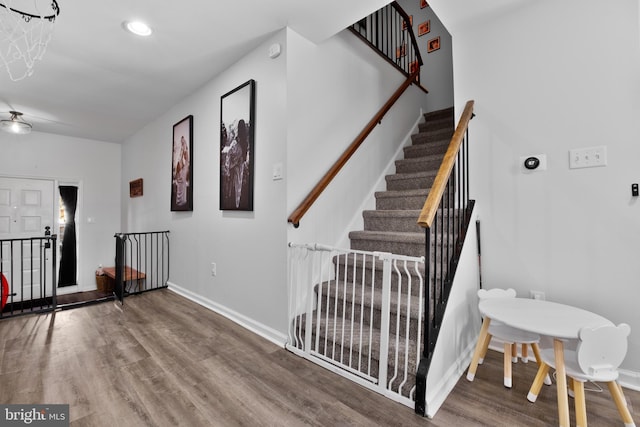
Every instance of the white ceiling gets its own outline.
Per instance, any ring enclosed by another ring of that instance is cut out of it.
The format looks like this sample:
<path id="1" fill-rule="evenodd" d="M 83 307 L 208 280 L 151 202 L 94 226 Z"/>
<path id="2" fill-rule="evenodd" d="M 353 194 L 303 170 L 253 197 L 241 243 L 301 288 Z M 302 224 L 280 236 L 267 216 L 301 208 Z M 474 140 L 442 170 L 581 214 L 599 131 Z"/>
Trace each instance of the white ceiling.
<path id="1" fill-rule="evenodd" d="M 60 11 L 52 39 L 42 61 L 36 63 L 33 75 L 14 83 L 4 68 L 0 68 L 0 119 L 9 119 L 8 110 L 19 110 L 36 131 L 121 143 L 156 117 L 187 96 L 260 44 L 265 37 L 287 26 L 317 44 L 391 1 L 387 0 L 226 0 L 183 0 L 179 1 L 129 0 L 90 1 L 84 0 L 58 0 Z M 122 21 L 133 19 L 144 20 L 154 29 L 153 36 L 146 38 L 138 38 L 122 30 Z"/>

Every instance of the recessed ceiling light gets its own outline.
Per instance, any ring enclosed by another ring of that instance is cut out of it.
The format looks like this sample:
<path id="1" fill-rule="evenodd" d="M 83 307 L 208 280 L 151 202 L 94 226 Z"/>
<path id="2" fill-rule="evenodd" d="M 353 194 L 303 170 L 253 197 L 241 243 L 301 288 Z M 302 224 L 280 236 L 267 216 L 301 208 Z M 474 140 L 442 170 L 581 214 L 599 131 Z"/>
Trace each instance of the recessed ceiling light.
<path id="1" fill-rule="evenodd" d="M 136 35 L 141 36 L 148 36 L 152 34 L 152 30 L 148 25 L 141 21 L 125 21 L 122 26 L 128 31 Z"/>

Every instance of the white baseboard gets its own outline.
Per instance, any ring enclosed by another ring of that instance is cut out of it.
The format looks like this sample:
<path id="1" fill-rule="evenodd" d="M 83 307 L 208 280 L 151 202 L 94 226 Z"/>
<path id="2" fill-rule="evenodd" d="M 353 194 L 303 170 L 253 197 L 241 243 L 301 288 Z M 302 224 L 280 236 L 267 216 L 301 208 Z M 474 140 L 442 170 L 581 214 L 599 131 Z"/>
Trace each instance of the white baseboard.
<path id="1" fill-rule="evenodd" d="M 618 381 L 624 388 L 628 388 L 636 391 L 640 391 L 640 373 L 638 372 L 620 369 L 619 370 L 619 376 Z"/>
<path id="2" fill-rule="evenodd" d="M 168 283 L 169 290 L 186 298 L 225 317 L 256 334 L 281 347 L 284 348 L 287 340 L 287 335 L 267 326 L 226 307 L 210 300 L 169 281 Z"/>
<path id="3" fill-rule="evenodd" d="M 460 379 L 465 373 L 471 361 L 476 342 L 471 342 L 467 348 L 461 354 L 450 366 L 440 380 L 434 385 L 429 385 L 429 381 L 427 377 L 426 411 L 425 415 L 430 418 L 433 418 Z"/>

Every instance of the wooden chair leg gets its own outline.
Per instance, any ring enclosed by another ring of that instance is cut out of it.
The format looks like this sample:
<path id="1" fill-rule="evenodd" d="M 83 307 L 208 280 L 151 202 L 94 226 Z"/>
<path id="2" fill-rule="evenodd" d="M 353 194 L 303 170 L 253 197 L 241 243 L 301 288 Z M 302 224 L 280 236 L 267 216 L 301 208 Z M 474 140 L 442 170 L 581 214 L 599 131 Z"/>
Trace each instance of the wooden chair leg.
<path id="1" fill-rule="evenodd" d="M 576 427 L 587 427 L 587 419 L 585 398 L 584 389 L 584 384 L 583 382 L 572 379 L 571 383 L 573 388 L 574 394 L 574 401 L 576 417 Z"/>
<path id="2" fill-rule="evenodd" d="M 467 376 L 467 380 L 473 381 L 477 368 L 479 359 L 486 339 L 488 335 L 488 330 L 490 323 L 490 319 L 485 317 L 482 324 L 478 339 L 471 363 L 468 370 Z"/>
<path id="3" fill-rule="evenodd" d="M 513 342 L 511 348 L 511 360 L 513 363 L 517 363 L 518 359 L 517 343 Z"/>
<path id="4" fill-rule="evenodd" d="M 632 418 L 627 405 L 626 400 L 623 393 L 621 388 L 616 381 L 608 382 L 608 386 L 617 408 L 621 416 L 626 427 L 634 427 L 636 426 Z"/>
<path id="5" fill-rule="evenodd" d="M 535 402 L 540 391 L 545 378 L 548 376 L 548 372 L 551 367 L 540 360 L 540 365 L 529 392 L 526 398 L 531 402 Z"/>
<path id="6" fill-rule="evenodd" d="M 536 343 L 531 344 L 531 345 L 536 361 L 536 362 L 539 367 L 543 364 L 542 360 L 539 347 L 537 343 Z M 544 384 L 547 385 L 551 385 L 552 383 L 550 376 L 547 374 L 544 379 Z"/>
<path id="7" fill-rule="evenodd" d="M 574 388 L 574 381 L 571 377 L 570 381 L 568 381 L 567 386 L 567 393 L 569 397 L 573 398 L 575 397 Z"/>
<path id="8" fill-rule="evenodd" d="M 528 344 L 522 343 L 521 346 L 521 361 L 524 363 L 528 363 Z"/>
<path id="9" fill-rule="evenodd" d="M 512 344 L 508 343 L 504 343 L 504 386 L 508 388 L 512 388 Z"/>
<path id="10" fill-rule="evenodd" d="M 487 333 L 482 344 L 482 346 L 480 356 L 478 363 L 478 364 L 482 364 L 487 353 L 492 337 L 493 336 Z"/>

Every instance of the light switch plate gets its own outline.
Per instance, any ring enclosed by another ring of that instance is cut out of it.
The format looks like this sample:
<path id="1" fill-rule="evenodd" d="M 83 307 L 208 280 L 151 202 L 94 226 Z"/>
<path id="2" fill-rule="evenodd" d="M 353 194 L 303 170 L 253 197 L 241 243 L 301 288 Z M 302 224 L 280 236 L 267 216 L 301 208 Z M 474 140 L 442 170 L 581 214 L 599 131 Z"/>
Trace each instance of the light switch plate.
<path id="1" fill-rule="evenodd" d="M 607 166 L 607 146 L 597 146 L 595 147 L 590 147 L 571 149 L 569 152 L 569 169 L 585 168 Z"/>
<path id="2" fill-rule="evenodd" d="M 278 163 L 273 165 L 272 172 L 272 179 L 275 180 L 282 180 L 283 178 L 283 167 L 282 163 Z"/>

